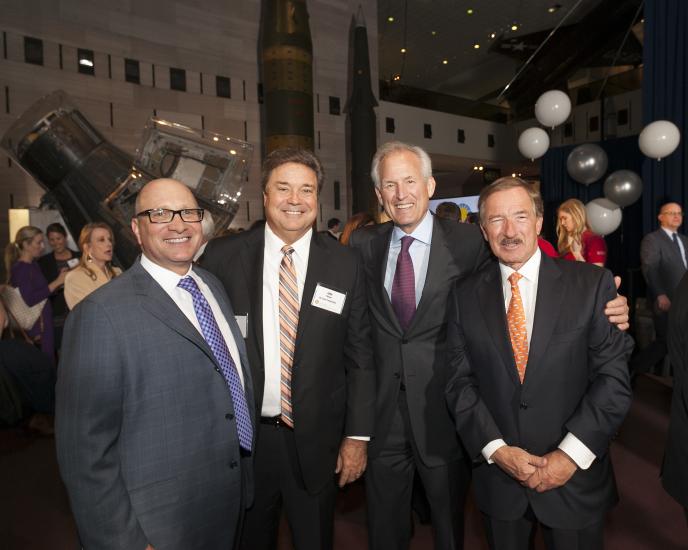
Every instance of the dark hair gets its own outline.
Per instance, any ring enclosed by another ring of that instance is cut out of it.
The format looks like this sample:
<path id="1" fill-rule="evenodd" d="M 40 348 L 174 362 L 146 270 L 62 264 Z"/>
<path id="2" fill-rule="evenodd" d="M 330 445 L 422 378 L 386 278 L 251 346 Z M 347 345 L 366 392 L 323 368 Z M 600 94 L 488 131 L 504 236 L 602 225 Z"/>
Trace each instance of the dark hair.
<path id="1" fill-rule="evenodd" d="M 55 222 L 57 223 L 52 223 L 47 226 L 45 233 L 48 235 L 51 233 L 58 233 L 64 236 L 65 237 L 67 237 L 67 233 L 65 228 L 59 223 Z"/>
<path id="2" fill-rule="evenodd" d="M 268 154 L 262 164 L 261 183 L 262 192 L 265 192 L 267 183 L 273 171 L 284 164 L 291 163 L 301 164 L 309 168 L 315 172 L 317 181 L 318 194 L 322 187 L 324 179 L 324 170 L 320 161 L 312 151 L 304 149 L 284 148 L 274 150 Z"/>
<path id="3" fill-rule="evenodd" d="M 527 192 L 533 204 L 534 211 L 537 217 L 543 217 L 544 211 L 544 207 L 542 198 L 538 190 L 531 184 L 520 178 L 507 176 L 498 179 L 483 189 L 480 194 L 478 204 L 480 224 L 484 223 L 484 206 L 487 199 L 494 193 L 515 188 L 522 188 Z"/>
<path id="4" fill-rule="evenodd" d="M 351 215 L 351 217 L 347 222 L 340 237 L 340 243 L 347 246 L 351 235 L 356 229 L 364 226 L 375 224 L 375 221 L 371 214 L 367 212 L 362 212 Z"/>
<path id="5" fill-rule="evenodd" d="M 327 225 L 328 229 L 331 229 L 335 227 L 340 224 L 341 224 L 341 221 L 337 218 L 332 218 L 328 220 Z"/>
<path id="6" fill-rule="evenodd" d="M 435 212 L 437 217 L 445 219 L 453 220 L 457 222 L 461 220 L 461 208 L 456 204 L 452 202 L 447 201 L 439 204 L 436 208 Z"/>

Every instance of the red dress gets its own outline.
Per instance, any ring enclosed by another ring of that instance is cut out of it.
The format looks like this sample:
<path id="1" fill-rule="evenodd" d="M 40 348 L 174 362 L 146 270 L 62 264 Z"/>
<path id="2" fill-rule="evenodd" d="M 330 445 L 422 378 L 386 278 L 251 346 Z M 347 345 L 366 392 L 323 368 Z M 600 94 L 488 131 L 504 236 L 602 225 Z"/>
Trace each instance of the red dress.
<path id="1" fill-rule="evenodd" d="M 607 255 L 607 248 L 603 237 L 596 234 L 589 230 L 585 230 L 581 236 L 582 248 L 582 255 L 587 263 L 598 263 L 605 264 Z M 561 257 L 568 260 L 575 260 L 574 254 L 570 251 Z"/>

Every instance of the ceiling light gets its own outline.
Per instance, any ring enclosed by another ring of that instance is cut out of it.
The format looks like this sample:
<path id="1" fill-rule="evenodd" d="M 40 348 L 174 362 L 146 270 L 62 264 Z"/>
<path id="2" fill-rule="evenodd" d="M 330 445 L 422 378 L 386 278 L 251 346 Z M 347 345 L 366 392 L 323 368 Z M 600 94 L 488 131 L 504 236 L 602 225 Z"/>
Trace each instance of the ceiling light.
<path id="1" fill-rule="evenodd" d="M 445 59 L 441 62 L 445 65 L 449 64 L 448 63 L 448 60 L 446 59 Z"/>
<path id="2" fill-rule="evenodd" d="M 217 141 L 215 142 L 219 141 L 219 138 L 217 136 L 213 136 L 213 141 Z"/>
<path id="3" fill-rule="evenodd" d="M 514 179 L 516 177 L 516 173 L 512 173 L 511 175 Z"/>
<path id="4" fill-rule="evenodd" d="M 407 50 L 404 46 L 403 49 L 402 47 L 400 51 L 403 55 L 404 54 L 408 51 Z"/>
<path id="5" fill-rule="evenodd" d="M 511 29 L 513 31 L 517 31 L 519 27 L 518 26 L 517 24 L 512 24 Z"/>
<path id="6" fill-rule="evenodd" d="M 553 5 L 547 8 L 548 13 L 554 13 L 560 9 L 562 7 L 561 4 L 553 4 Z"/>
<path id="7" fill-rule="evenodd" d="M 400 78 L 400 74 L 396 74 L 393 76 L 393 80 L 395 81 L 399 81 L 401 77 Z"/>
<path id="8" fill-rule="evenodd" d="M 390 16 L 387 18 L 388 22 L 394 22 L 394 20 L 395 20 L 393 16 Z"/>
<path id="9" fill-rule="evenodd" d="M 84 66 L 93 67 L 94 65 L 93 61 L 90 60 L 85 58 L 81 58 L 80 60 L 79 58 L 79 64 Z"/>
<path id="10" fill-rule="evenodd" d="M 432 32 L 431 30 L 431 35 L 434 36 L 438 35 L 437 34 L 437 32 L 433 30 Z"/>
<path id="11" fill-rule="evenodd" d="M 474 11 L 472 8 L 468 8 L 466 12 L 469 15 L 473 15 Z"/>
<path id="12" fill-rule="evenodd" d="M 474 165 L 473 168 L 474 171 L 477 171 L 478 170 L 478 166 L 476 165 Z"/>
<path id="13" fill-rule="evenodd" d="M 473 46 L 474 49 L 478 49 L 480 48 L 480 44 L 479 43 L 475 43 Z"/>
<path id="14" fill-rule="evenodd" d="M 492 33 L 488 36 L 490 36 L 490 39 L 494 39 L 496 37 L 496 33 L 492 32 L 494 33 Z"/>

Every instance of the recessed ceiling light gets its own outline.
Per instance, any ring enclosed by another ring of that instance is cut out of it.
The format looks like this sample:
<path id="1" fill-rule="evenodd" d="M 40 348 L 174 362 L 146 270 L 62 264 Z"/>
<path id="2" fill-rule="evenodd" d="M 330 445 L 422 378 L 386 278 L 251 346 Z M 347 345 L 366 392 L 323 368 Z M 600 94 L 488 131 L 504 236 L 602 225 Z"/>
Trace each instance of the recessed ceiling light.
<path id="1" fill-rule="evenodd" d="M 473 46 L 474 49 L 478 49 L 480 48 L 480 44 L 479 43 L 475 43 Z"/>
<path id="2" fill-rule="evenodd" d="M 514 179 L 516 177 L 516 173 L 512 173 L 511 175 Z"/>
<path id="3" fill-rule="evenodd" d="M 401 48 L 400 51 L 403 55 L 404 54 L 407 52 L 407 49 L 405 48 Z"/>
<path id="4" fill-rule="evenodd" d="M 442 62 L 444 65 L 448 64 L 448 60 L 446 59 L 445 58 Z"/>
<path id="5" fill-rule="evenodd" d="M 468 8 L 466 11 L 467 14 L 469 15 L 473 15 L 474 11 L 472 8 Z"/>
<path id="6" fill-rule="evenodd" d="M 553 5 L 547 8 L 548 13 L 554 13 L 560 9 L 562 7 L 561 4 L 553 4 Z"/>
<path id="7" fill-rule="evenodd" d="M 431 35 L 434 36 L 438 35 L 437 34 L 437 32 L 433 30 L 432 32 L 431 30 Z"/>
<path id="8" fill-rule="evenodd" d="M 390 16 L 387 18 L 388 22 L 394 22 L 394 20 L 395 20 L 393 16 Z"/>
<path id="9" fill-rule="evenodd" d="M 490 39 L 494 39 L 496 37 L 496 33 L 492 32 L 494 33 L 492 33 L 488 36 L 490 36 Z"/>
<path id="10" fill-rule="evenodd" d="M 393 77 L 394 82 L 395 81 L 399 81 L 401 77 L 399 74 L 395 74 Z"/>
<path id="11" fill-rule="evenodd" d="M 513 31 L 517 31 L 519 27 L 518 26 L 517 24 L 513 24 L 511 27 L 512 32 Z"/>

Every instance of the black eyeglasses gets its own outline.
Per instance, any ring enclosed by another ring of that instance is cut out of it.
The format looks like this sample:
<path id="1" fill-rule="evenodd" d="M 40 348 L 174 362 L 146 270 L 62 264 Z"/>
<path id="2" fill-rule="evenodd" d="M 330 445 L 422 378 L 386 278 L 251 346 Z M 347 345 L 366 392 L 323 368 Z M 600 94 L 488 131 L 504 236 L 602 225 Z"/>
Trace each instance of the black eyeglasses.
<path id="1" fill-rule="evenodd" d="M 195 223 L 203 221 L 204 209 L 199 208 L 193 209 L 189 209 L 173 210 L 161 208 L 150 209 L 140 212 L 135 215 L 137 217 L 147 216 L 150 222 L 159 224 L 172 222 L 174 216 L 178 214 L 182 221 L 189 223 Z"/>

